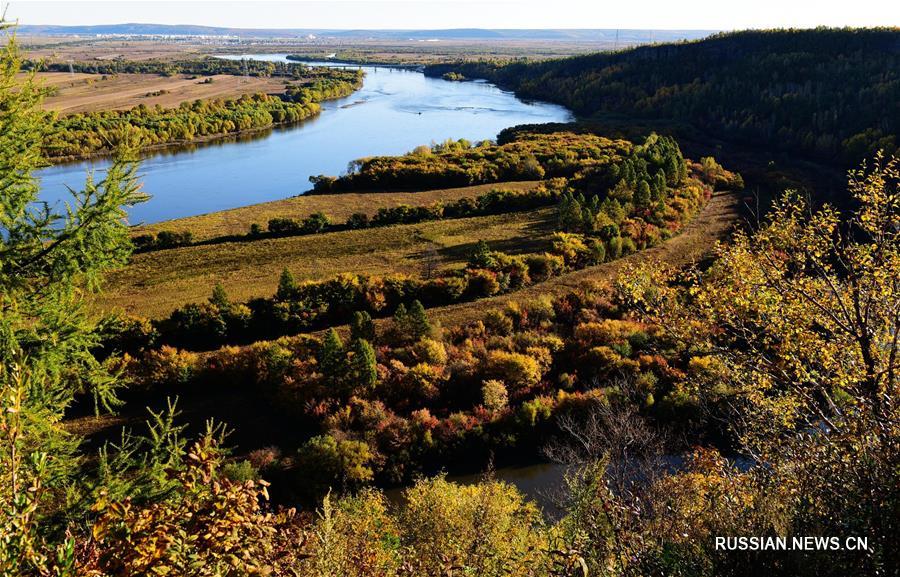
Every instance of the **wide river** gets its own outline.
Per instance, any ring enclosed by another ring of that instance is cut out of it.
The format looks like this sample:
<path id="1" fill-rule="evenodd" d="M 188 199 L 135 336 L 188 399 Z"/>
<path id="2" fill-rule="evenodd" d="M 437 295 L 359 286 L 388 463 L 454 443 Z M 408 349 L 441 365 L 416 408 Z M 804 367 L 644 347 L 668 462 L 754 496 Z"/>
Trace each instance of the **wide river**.
<path id="1" fill-rule="evenodd" d="M 487 82 L 454 82 L 426 77 L 419 72 L 391 68 L 363 66 L 366 75 L 363 87 L 349 97 L 324 103 L 321 114 L 302 123 L 250 135 L 151 152 L 142 161 L 140 172 L 145 192 L 153 196 L 149 201 L 130 209 L 131 223 L 150 223 L 294 196 L 310 189 L 309 177 L 318 174 L 340 175 L 351 161 L 365 156 L 402 154 L 422 144 L 462 138 L 474 141 L 494 138 L 502 129 L 519 124 L 565 122 L 572 117 L 564 107 L 540 102 L 525 102 Z M 39 171 L 42 200 L 57 203 L 71 199 L 67 186 L 80 189 L 89 170 L 95 170 L 98 179 L 110 161 L 100 158 L 49 167 Z M 244 55 L 259 60 L 286 61 L 285 54 Z"/>

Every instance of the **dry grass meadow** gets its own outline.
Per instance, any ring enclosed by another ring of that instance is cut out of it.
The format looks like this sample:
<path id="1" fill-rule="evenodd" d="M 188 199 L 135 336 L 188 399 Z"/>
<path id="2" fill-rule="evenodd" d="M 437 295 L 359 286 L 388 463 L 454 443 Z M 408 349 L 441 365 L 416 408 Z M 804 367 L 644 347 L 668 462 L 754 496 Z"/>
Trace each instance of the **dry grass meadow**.
<path id="1" fill-rule="evenodd" d="M 39 81 L 46 87 L 51 89 L 51 95 L 44 100 L 43 108 L 65 114 L 106 110 L 126 110 L 142 104 L 151 107 L 159 105 L 165 108 L 177 107 L 181 102 L 203 99 L 234 98 L 245 94 L 262 93 L 280 93 L 285 91 L 285 81 L 280 78 L 247 77 L 228 75 L 217 75 L 206 77 L 195 77 L 191 75 L 176 75 L 169 77 L 152 74 L 127 74 L 105 75 L 56 72 L 42 72 L 37 75 Z"/>
<path id="2" fill-rule="evenodd" d="M 153 318 L 165 316 L 182 304 L 206 300 L 216 282 L 221 282 L 232 299 L 241 300 L 274 294 L 281 270 L 288 268 L 299 280 L 327 278 L 343 272 L 382 275 L 391 273 L 422 274 L 424 270 L 459 266 L 467 260 L 478 240 L 485 240 L 495 249 L 512 253 L 540 251 L 547 247 L 555 224 L 555 212 L 551 207 L 533 211 L 472 218 L 456 219 L 300 236 L 207 244 L 135 254 L 127 267 L 111 275 L 98 305 L 104 309 L 116 309 Z"/>
<path id="3" fill-rule="evenodd" d="M 381 207 L 395 207 L 401 205 L 426 206 L 439 202 L 451 202 L 465 197 L 473 198 L 495 189 L 519 191 L 530 191 L 540 184 L 536 181 L 510 182 L 416 192 L 351 193 L 322 195 L 303 195 L 275 201 L 260 203 L 238 208 L 134 227 L 135 234 L 167 230 L 178 231 L 187 230 L 192 232 L 194 239 L 200 241 L 223 236 L 247 234 L 251 224 L 257 223 L 265 229 L 268 220 L 276 217 L 302 219 L 316 212 L 324 212 L 333 222 L 342 223 L 353 213 L 364 213 L 371 218 Z"/>

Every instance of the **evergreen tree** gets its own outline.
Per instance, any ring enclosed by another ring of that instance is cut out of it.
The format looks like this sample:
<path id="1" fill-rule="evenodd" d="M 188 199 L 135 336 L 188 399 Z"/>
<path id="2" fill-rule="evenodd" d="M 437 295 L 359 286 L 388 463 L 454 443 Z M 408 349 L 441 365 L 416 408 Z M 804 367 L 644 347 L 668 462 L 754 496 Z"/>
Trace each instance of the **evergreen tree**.
<path id="1" fill-rule="evenodd" d="M 594 233 L 596 229 L 595 222 L 595 213 L 586 205 L 582 210 L 581 226 L 580 230 L 586 234 L 590 234 Z"/>
<path id="2" fill-rule="evenodd" d="M 351 339 L 364 339 L 370 342 L 374 342 L 375 336 L 375 326 L 371 316 L 367 311 L 355 311 L 350 325 Z"/>
<path id="3" fill-rule="evenodd" d="M 276 299 L 282 301 L 292 299 L 296 293 L 297 285 L 295 278 L 291 272 L 285 267 L 280 276 L 278 286 L 276 293 Z"/>
<path id="4" fill-rule="evenodd" d="M 650 187 L 646 180 L 641 180 L 638 185 L 634 195 L 634 202 L 638 207 L 645 208 L 651 203 L 651 192 Z"/>
<path id="5" fill-rule="evenodd" d="M 653 201 L 664 201 L 666 194 L 666 180 L 664 172 L 660 169 L 655 175 L 653 184 L 651 197 Z"/>
<path id="6" fill-rule="evenodd" d="M 433 327 L 427 317 L 426 311 L 420 301 L 414 300 L 409 309 L 401 303 L 397 308 L 394 315 L 395 328 L 399 336 L 405 340 L 417 340 L 431 333 Z"/>
<path id="7" fill-rule="evenodd" d="M 230 306 L 230 301 L 226 291 L 221 283 L 217 282 L 214 287 L 209 302 L 220 311 L 226 311 Z"/>
<path id="8" fill-rule="evenodd" d="M 402 303 L 400 303 L 395 310 L 393 317 L 393 321 L 395 326 L 398 331 L 402 331 L 407 321 L 408 313 L 406 306 Z"/>
<path id="9" fill-rule="evenodd" d="M 674 155 L 670 155 L 666 161 L 665 172 L 667 179 L 667 183 L 674 186 L 679 185 L 682 177 L 682 170 L 680 165 L 683 164 L 683 159 L 679 165 L 679 159 Z"/>
<path id="10" fill-rule="evenodd" d="M 425 310 L 422 304 L 419 300 L 415 300 L 410 307 L 408 317 L 408 330 L 410 335 L 416 340 L 428 335 L 432 330 L 432 326 L 428 318 Z"/>
<path id="11" fill-rule="evenodd" d="M 601 211 L 609 217 L 612 222 L 618 225 L 623 221 L 626 215 L 625 211 L 620 202 L 614 198 L 607 197 L 601 204 Z"/>
<path id="12" fill-rule="evenodd" d="M 346 366 L 346 354 L 342 340 L 335 330 L 332 327 L 327 333 L 320 350 L 318 361 L 320 369 L 325 378 L 332 382 L 339 382 L 344 374 Z"/>
<path id="13" fill-rule="evenodd" d="M 354 392 L 359 391 L 368 391 L 374 388 L 378 378 L 376 358 L 374 349 L 370 343 L 365 339 L 361 338 L 356 338 L 351 345 L 351 355 L 348 364 L 348 372 L 347 376 L 349 388 Z"/>
<path id="14" fill-rule="evenodd" d="M 582 205 L 568 192 L 562 195 L 558 208 L 558 225 L 561 231 L 572 232 L 579 230 L 582 223 Z"/>
<path id="15" fill-rule="evenodd" d="M 42 165 L 41 148 L 50 117 L 40 107 L 42 91 L 31 75 L 19 79 L 20 59 L 13 37 L 0 52 L 0 304 L 0 451 L 0 574 L 70 574 L 71 556 L 63 545 L 55 551 L 46 544 L 46 537 L 57 526 L 49 520 L 58 505 L 80 501 L 84 487 L 78 483 L 76 450 L 78 442 L 61 425 L 65 409 L 71 405 L 77 392 L 92 394 L 97 412 L 116 406 L 116 381 L 91 353 L 100 339 L 85 299 L 100 289 L 102 274 L 125 263 L 131 250 L 125 207 L 143 200 L 136 178 L 136 166 L 127 152 L 121 152 L 100 182 L 89 176 L 83 190 L 73 192 L 72 207 L 62 214 L 38 202 L 38 183 L 32 172 Z M 51 559 L 59 560 L 54 568 Z"/>
<path id="16" fill-rule="evenodd" d="M 488 244 L 483 240 L 479 240 L 474 251 L 469 260 L 469 263 L 472 268 L 491 268 L 496 266 L 496 259 Z"/>

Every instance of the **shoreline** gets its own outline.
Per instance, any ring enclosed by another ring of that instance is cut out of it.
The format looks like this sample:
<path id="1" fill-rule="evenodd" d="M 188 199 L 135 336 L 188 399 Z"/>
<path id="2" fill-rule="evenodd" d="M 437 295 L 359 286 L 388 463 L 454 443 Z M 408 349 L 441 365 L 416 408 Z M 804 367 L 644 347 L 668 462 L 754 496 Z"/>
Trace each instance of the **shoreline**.
<path id="1" fill-rule="evenodd" d="M 317 113 L 294 122 L 281 122 L 262 127 L 244 129 L 240 131 L 207 135 L 188 140 L 182 140 L 155 144 L 139 148 L 137 152 L 140 156 L 147 152 L 153 152 L 171 148 L 186 147 L 197 144 L 202 144 L 234 137 L 245 136 L 269 130 L 298 125 L 317 117 L 321 114 L 321 108 Z M 89 153 L 46 158 L 49 164 L 45 168 L 77 163 L 83 161 L 100 158 L 110 158 L 114 156 L 115 152 L 111 150 L 104 150 Z M 331 100 L 346 97 L 342 96 Z"/>

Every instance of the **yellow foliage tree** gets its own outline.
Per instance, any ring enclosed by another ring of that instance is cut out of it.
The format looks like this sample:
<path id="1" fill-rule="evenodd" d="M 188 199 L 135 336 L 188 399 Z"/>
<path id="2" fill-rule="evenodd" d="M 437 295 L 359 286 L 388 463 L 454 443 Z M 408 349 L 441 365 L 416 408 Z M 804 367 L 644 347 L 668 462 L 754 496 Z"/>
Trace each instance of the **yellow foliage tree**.
<path id="1" fill-rule="evenodd" d="M 754 232 L 739 231 L 731 243 L 718 246 L 716 262 L 706 270 L 681 271 L 656 265 L 630 269 L 618 282 L 619 296 L 695 354 L 715 356 L 719 377 L 728 387 L 711 386 L 700 394 L 712 396 L 728 391 L 729 418 L 745 452 L 772 472 L 793 497 L 793 530 L 842 535 L 869 535 L 878 539 L 880 546 L 853 561 L 874 571 L 883 566 L 900 566 L 900 556 L 884 540 L 900 531 L 897 513 L 900 501 L 900 412 L 898 375 L 900 339 L 900 159 L 877 156 L 873 167 L 850 171 L 848 188 L 858 208 L 846 219 L 829 205 L 814 211 L 796 193 L 789 193 L 773 207 L 769 220 Z"/>

